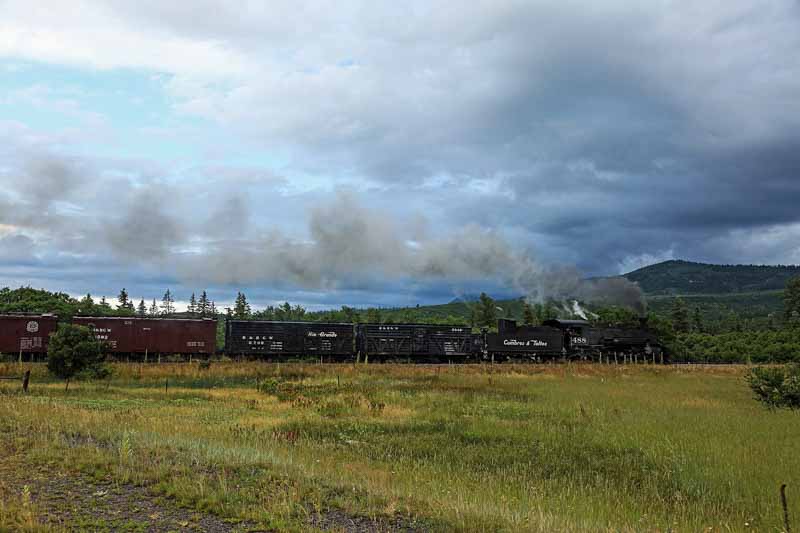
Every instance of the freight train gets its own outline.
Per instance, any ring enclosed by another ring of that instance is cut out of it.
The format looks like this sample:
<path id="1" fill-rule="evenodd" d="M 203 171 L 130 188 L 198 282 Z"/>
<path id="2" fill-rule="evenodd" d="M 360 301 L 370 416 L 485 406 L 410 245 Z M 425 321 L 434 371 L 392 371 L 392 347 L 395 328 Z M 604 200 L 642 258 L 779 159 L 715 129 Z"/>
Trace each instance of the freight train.
<path id="1" fill-rule="evenodd" d="M 458 325 L 392 324 L 365 324 L 239 320 L 226 320 L 224 350 L 216 350 L 217 323 L 215 319 L 186 319 L 119 317 L 74 317 L 71 322 L 90 328 L 97 340 L 106 343 L 112 356 L 144 361 L 160 355 L 178 356 L 190 360 L 194 357 L 207 358 L 217 354 L 263 360 L 283 360 L 309 357 L 329 361 L 360 359 L 372 361 L 445 362 L 511 361 L 520 360 L 544 361 L 551 360 L 649 360 L 663 362 L 663 352 L 657 336 L 643 325 L 639 328 L 596 327 L 582 320 L 547 320 L 542 326 L 519 325 L 513 320 L 499 319 L 497 331 L 474 333 L 470 327 Z M 0 353 L 26 355 L 31 359 L 44 358 L 49 337 L 57 329 L 58 319 L 53 315 L 0 315 Z"/>

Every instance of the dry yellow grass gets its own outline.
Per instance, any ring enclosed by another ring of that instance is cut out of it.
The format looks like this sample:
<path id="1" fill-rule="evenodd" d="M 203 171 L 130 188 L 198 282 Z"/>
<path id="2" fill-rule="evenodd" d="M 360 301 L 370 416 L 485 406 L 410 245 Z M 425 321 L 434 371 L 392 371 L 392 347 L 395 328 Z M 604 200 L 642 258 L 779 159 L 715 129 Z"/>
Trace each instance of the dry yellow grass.
<path id="1" fill-rule="evenodd" d="M 466 531 L 641 530 L 773 530 L 782 527 L 776 492 L 781 482 L 800 487 L 800 457 L 794 450 L 800 431 L 796 413 L 766 411 L 753 401 L 742 379 L 745 367 L 673 367 L 594 365 L 413 366 L 409 365 L 298 365 L 214 363 L 207 370 L 188 364 L 118 365 L 109 384 L 80 383 L 65 394 L 62 384 L 48 381 L 42 367 L 35 367 L 31 394 L 22 397 L 10 382 L 0 382 L 2 442 L 23 443 L 28 461 L 67 463 L 74 468 L 148 486 L 193 507 L 283 530 L 307 530 L 309 513 L 336 510 L 351 516 L 381 516 L 422 523 L 433 529 Z M 6 496 L 6 515 L 20 506 Z M 15 373 L 14 365 L 0 366 L 0 375 Z M 790 489 L 791 507 L 800 511 L 797 498 Z"/>

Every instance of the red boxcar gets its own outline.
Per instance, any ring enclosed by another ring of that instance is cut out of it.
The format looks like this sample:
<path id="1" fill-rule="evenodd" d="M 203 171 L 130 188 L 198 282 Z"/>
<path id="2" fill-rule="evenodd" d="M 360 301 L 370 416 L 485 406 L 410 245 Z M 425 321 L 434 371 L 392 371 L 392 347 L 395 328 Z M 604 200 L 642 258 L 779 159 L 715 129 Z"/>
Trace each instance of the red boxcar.
<path id="1" fill-rule="evenodd" d="M 74 317 L 72 323 L 89 327 L 98 339 L 108 343 L 112 353 L 127 353 L 196 354 L 213 354 L 216 349 L 216 319 L 171 319 L 120 317 Z"/>
<path id="2" fill-rule="evenodd" d="M 46 353 L 50 335 L 57 331 L 58 319 L 55 315 L 44 314 L 42 315 L 0 315 L 0 353 L 6 353 L 17 354 L 21 352 L 27 354 L 41 354 Z"/>

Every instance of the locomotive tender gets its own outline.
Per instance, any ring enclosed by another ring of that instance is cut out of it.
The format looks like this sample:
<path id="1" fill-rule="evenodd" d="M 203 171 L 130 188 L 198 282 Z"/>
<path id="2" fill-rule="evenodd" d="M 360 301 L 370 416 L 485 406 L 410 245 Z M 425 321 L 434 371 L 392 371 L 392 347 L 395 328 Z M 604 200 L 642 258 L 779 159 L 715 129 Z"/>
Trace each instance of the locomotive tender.
<path id="1" fill-rule="evenodd" d="M 663 355 L 657 336 L 647 329 L 595 327 L 585 320 L 548 320 L 542 326 L 519 325 L 513 320 L 499 319 L 497 332 L 473 333 L 471 327 L 460 325 L 391 324 L 365 324 L 239 320 L 228 319 L 225 326 L 225 347 L 221 352 L 229 356 L 276 360 L 299 357 L 312 357 L 330 361 L 363 358 L 374 361 L 451 362 L 522 360 L 536 361 L 566 359 L 600 360 L 622 356 L 623 361 L 634 357 L 655 358 Z M 106 342 L 112 355 L 147 359 L 148 354 L 210 357 L 216 353 L 216 320 L 124 317 L 73 317 L 72 323 L 89 327 L 99 341 Z M 0 353 L 27 355 L 40 358 L 46 353 L 49 336 L 56 331 L 58 319 L 53 315 L 0 315 Z"/>

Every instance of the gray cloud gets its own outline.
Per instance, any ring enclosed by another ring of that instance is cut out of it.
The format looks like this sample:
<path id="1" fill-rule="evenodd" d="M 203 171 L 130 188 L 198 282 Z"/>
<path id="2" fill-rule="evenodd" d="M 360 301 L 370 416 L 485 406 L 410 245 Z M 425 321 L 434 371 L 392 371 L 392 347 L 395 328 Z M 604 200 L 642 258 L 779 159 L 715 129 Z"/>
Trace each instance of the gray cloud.
<path id="1" fill-rule="evenodd" d="M 176 170 L 141 161 L 53 160 L 49 142 L 40 161 L 33 146 L 30 157 L 0 146 L 0 182 L 10 184 L 0 194 L 0 224 L 24 225 L 27 237 L 71 254 L 96 253 L 175 268 L 183 278 L 217 282 L 379 291 L 392 283 L 458 285 L 483 276 L 540 298 L 610 292 L 635 300 L 635 289 L 586 285 L 578 273 L 607 274 L 641 259 L 669 256 L 723 262 L 798 261 L 800 173 L 800 4 L 787 0 L 766 3 L 738 0 L 723 3 L 535 2 L 502 1 L 489 3 L 413 2 L 395 6 L 356 2 L 304 8 L 295 2 L 275 2 L 269 10 L 232 3 L 87 2 L 86 11 L 124 36 L 132 33 L 171 52 L 179 40 L 183 54 L 134 61 L 167 74 L 165 88 L 177 112 L 214 121 L 219 128 L 282 162 L 244 169 L 218 162 Z M 94 45 L 92 65 L 132 66 Z M 85 32 L 66 13 L 57 18 L 78 44 Z M 37 196 L 48 207 L 44 216 L 29 200 Z M 355 193 L 332 200 L 344 183 Z M 18 18 L 27 22 L 26 6 L 20 4 Z M 291 190 L 308 178 L 316 185 Z"/>

